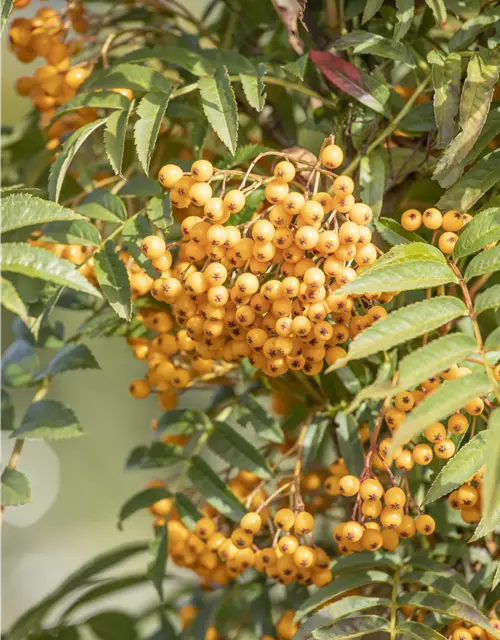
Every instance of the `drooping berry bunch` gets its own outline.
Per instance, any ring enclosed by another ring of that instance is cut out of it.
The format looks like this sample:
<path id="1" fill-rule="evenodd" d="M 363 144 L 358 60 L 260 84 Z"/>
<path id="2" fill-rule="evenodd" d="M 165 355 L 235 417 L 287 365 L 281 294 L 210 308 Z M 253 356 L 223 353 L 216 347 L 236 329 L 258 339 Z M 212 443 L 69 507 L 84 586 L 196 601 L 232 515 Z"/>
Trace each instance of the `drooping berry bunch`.
<path id="1" fill-rule="evenodd" d="M 408 231 L 416 231 L 423 226 L 433 231 L 438 239 L 438 246 L 442 253 L 449 255 L 453 253 L 458 237 L 458 233 L 472 218 L 469 214 L 454 210 L 450 210 L 443 214 L 442 212 L 435 208 L 429 208 L 422 213 L 416 209 L 408 209 L 402 214 L 401 223 L 404 229 Z"/>

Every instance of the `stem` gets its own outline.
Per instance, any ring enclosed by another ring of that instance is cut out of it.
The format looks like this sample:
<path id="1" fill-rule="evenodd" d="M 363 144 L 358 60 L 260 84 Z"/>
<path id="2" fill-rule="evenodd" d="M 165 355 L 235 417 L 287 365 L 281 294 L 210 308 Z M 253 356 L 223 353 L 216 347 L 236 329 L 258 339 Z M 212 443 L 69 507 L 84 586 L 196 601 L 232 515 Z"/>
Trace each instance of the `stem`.
<path id="1" fill-rule="evenodd" d="M 398 591 L 400 583 L 400 569 L 398 568 L 395 572 L 394 576 L 394 580 L 391 598 L 391 609 L 390 632 L 390 640 L 396 640 L 396 625 L 397 603 L 397 599 Z"/>
<path id="2" fill-rule="evenodd" d="M 258 513 L 264 509 L 269 504 L 281 493 L 285 491 L 287 489 L 292 486 L 293 482 L 294 481 L 290 481 L 281 486 L 281 487 L 268 497 L 265 502 L 264 502 L 256 509 L 256 513 Z"/>
<path id="3" fill-rule="evenodd" d="M 483 366 L 489 379 L 492 384 L 493 390 L 498 401 L 500 404 L 500 386 L 496 380 L 492 369 L 487 359 L 483 341 L 480 329 L 470 293 L 461 272 L 455 263 L 450 260 L 449 264 L 459 281 L 459 285 L 462 291 L 464 300 L 472 326 Z"/>
<path id="4" fill-rule="evenodd" d="M 419 84 L 411 97 L 403 108 L 395 117 L 391 122 L 381 133 L 368 147 L 366 150 L 360 150 L 356 156 L 343 173 L 345 175 L 351 176 L 360 163 L 363 156 L 367 156 L 388 138 L 396 129 L 399 123 L 409 112 L 417 99 L 427 86 L 431 78 L 430 74 L 426 79 Z"/>

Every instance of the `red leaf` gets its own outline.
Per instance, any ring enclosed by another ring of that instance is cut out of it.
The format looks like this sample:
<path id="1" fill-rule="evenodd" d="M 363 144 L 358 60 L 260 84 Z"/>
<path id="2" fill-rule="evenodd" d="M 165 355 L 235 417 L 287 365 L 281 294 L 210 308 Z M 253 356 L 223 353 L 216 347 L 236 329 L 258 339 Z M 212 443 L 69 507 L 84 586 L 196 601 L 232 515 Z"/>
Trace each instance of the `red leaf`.
<path id="1" fill-rule="evenodd" d="M 387 117 L 391 117 L 390 109 L 388 104 L 390 95 L 389 87 L 380 82 L 351 63 L 327 51 L 311 50 L 309 56 L 311 61 L 328 80 L 339 89 L 356 99 L 366 106 Z"/>

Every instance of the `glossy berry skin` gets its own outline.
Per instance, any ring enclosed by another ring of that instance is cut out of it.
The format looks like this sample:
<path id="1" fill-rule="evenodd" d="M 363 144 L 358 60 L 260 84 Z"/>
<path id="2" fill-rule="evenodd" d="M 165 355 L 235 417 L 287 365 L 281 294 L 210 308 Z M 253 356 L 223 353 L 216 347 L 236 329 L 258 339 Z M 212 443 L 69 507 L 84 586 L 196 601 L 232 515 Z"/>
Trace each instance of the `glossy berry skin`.
<path id="1" fill-rule="evenodd" d="M 314 517 L 308 512 L 303 511 L 295 516 L 294 527 L 295 532 L 299 535 L 306 535 L 311 533 L 314 527 Z"/>
<path id="2" fill-rule="evenodd" d="M 292 510 L 288 509 L 280 509 L 276 514 L 274 518 L 274 523 L 277 528 L 287 531 L 291 530 L 294 524 L 295 520 L 295 516 Z"/>
<path id="3" fill-rule="evenodd" d="M 383 543 L 383 539 L 382 534 L 378 531 L 368 529 L 365 530 L 361 539 L 361 544 L 364 549 L 368 551 L 375 551 L 381 548 Z"/>
<path id="4" fill-rule="evenodd" d="M 243 516 L 240 522 L 240 527 L 247 533 L 254 535 L 258 533 L 262 525 L 262 519 L 259 514 L 254 512 L 250 512 Z"/>
<path id="5" fill-rule="evenodd" d="M 348 475 L 343 477 L 340 481 L 339 486 L 341 492 L 343 496 L 349 497 L 353 496 L 357 494 L 360 487 L 360 482 L 358 478 L 352 475 Z"/>
<path id="6" fill-rule="evenodd" d="M 422 223 L 422 214 L 418 210 L 414 209 L 409 209 L 402 214 L 401 220 L 401 224 L 405 230 L 410 231 L 416 231 L 421 227 Z"/>
<path id="7" fill-rule="evenodd" d="M 342 164 L 343 160 L 343 153 L 341 149 L 336 145 L 326 145 L 322 151 L 320 158 L 323 165 L 329 169 L 336 169 Z"/>
<path id="8" fill-rule="evenodd" d="M 435 528 L 435 523 L 434 519 L 430 516 L 425 514 L 416 517 L 415 524 L 417 531 L 423 535 L 430 535 L 434 532 Z"/>
<path id="9" fill-rule="evenodd" d="M 381 484 L 378 480 L 374 479 L 367 479 L 362 482 L 360 486 L 359 492 L 363 500 L 367 501 L 371 501 L 380 500 L 383 494 L 383 488 Z"/>
<path id="10" fill-rule="evenodd" d="M 447 438 L 435 444 L 433 448 L 436 456 L 442 459 L 447 459 L 451 458 L 454 454 L 456 448 L 454 442 L 450 439 Z"/>
<path id="11" fill-rule="evenodd" d="M 401 509 L 406 503 L 406 494 L 401 488 L 397 487 L 392 487 L 385 492 L 384 497 L 384 501 L 387 506 L 393 509 Z"/>
<path id="12" fill-rule="evenodd" d="M 243 529 L 239 528 L 232 532 L 231 539 L 232 543 L 239 549 L 244 549 L 252 545 L 253 539 L 253 535 L 246 533 Z"/>
<path id="13" fill-rule="evenodd" d="M 195 528 L 195 534 L 203 540 L 207 540 L 214 534 L 216 529 L 214 523 L 211 519 L 207 518 L 202 518 L 196 523 Z"/>
<path id="14" fill-rule="evenodd" d="M 342 531 L 342 540 L 349 542 L 356 542 L 360 541 L 363 535 L 364 531 L 364 527 L 359 523 L 355 521 L 351 521 L 344 524 Z"/>
<path id="15" fill-rule="evenodd" d="M 166 245 L 163 239 L 158 236 L 152 235 L 143 239 L 141 245 L 141 250 L 144 256 L 149 259 L 157 259 L 161 257 L 166 251 Z"/>

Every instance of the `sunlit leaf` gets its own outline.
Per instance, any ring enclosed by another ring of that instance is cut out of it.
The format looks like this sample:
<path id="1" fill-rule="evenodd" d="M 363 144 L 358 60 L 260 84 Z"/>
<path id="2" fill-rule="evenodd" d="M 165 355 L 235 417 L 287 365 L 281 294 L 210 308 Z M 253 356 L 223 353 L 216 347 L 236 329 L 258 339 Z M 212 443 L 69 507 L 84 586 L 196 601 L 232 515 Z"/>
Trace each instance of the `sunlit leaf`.
<path id="1" fill-rule="evenodd" d="M 198 83 L 204 112 L 210 124 L 219 137 L 233 155 L 235 154 L 236 150 L 238 135 L 238 117 L 236 101 L 226 68 L 219 68 L 213 77 L 204 77 L 199 79 Z"/>
<path id="2" fill-rule="evenodd" d="M 3 470 L 1 476 L 1 504 L 7 506 L 18 506 L 31 501 L 31 491 L 29 481 L 25 474 L 16 469 L 6 466 Z"/>
<path id="3" fill-rule="evenodd" d="M 83 429 L 73 411 L 60 402 L 55 400 L 43 399 L 30 405 L 19 426 L 11 436 L 15 437 L 28 439 L 53 440 L 70 439 L 84 435 Z"/>
<path id="4" fill-rule="evenodd" d="M 484 291 L 478 294 L 475 300 L 474 305 L 474 310 L 477 315 L 487 310 L 491 309 L 500 308 L 500 284 L 497 284 L 488 288 Z"/>
<path id="5" fill-rule="evenodd" d="M 265 459 L 256 448 L 228 424 L 224 422 L 215 421 L 213 431 L 207 443 L 210 449 L 225 461 L 241 469 L 254 473 L 259 477 L 267 479 L 273 476 Z"/>
<path id="6" fill-rule="evenodd" d="M 136 111 L 138 118 L 134 126 L 134 136 L 137 153 L 145 174 L 149 174 L 149 166 L 158 136 L 163 118 L 171 96 L 171 92 L 159 91 L 146 94 L 141 100 Z"/>
<path id="7" fill-rule="evenodd" d="M 108 240 L 105 245 L 104 249 L 95 255 L 94 264 L 97 280 L 102 291 L 111 306 L 118 316 L 126 320 L 130 320 L 132 311 L 130 282 L 127 270 L 124 263 L 118 256 L 118 251 L 115 244 L 112 240 Z"/>

